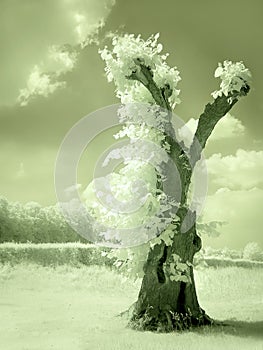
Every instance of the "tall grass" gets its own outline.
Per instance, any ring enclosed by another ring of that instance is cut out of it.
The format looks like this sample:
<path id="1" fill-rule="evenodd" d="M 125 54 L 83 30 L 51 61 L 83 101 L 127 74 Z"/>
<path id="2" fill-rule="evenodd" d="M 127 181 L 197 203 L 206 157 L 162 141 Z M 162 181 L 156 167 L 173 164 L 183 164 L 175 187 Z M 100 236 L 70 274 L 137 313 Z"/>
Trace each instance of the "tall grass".
<path id="1" fill-rule="evenodd" d="M 211 317 L 222 320 L 227 320 L 230 326 L 216 329 L 210 327 L 181 333 L 161 334 L 154 334 L 150 332 L 137 332 L 126 328 L 127 319 L 116 316 L 122 311 L 128 308 L 136 299 L 140 285 L 140 281 L 135 282 L 125 279 L 114 271 L 102 266 L 83 266 L 76 268 L 68 265 L 58 266 L 53 268 L 32 264 L 25 265 L 21 264 L 12 267 L 7 264 L 0 266 L 0 293 L 1 297 L 0 310 L 1 315 L 0 322 L 1 335 L 0 340 L 0 349 L 7 350 L 118 350 L 229 350 L 262 349 L 262 311 L 263 269 L 248 269 L 231 267 L 202 269 L 196 271 L 196 280 L 200 303 Z"/>

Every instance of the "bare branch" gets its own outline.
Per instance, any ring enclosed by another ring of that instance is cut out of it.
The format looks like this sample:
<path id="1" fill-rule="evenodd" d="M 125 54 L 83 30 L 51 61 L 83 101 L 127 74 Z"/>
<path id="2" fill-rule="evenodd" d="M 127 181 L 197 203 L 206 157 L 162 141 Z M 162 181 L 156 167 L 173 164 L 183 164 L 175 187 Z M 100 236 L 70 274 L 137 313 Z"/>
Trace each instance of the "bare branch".
<path id="1" fill-rule="evenodd" d="M 190 157 L 191 167 L 194 168 L 195 164 L 201 157 L 201 153 L 205 146 L 208 139 L 219 120 L 226 115 L 237 102 L 240 97 L 247 95 L 250 89 L 249 85 L 245 85 L 240 91 L 236 91 L 232 93 L 227 96 L 223 95 L 216 98 L 212 104 L 211 103 L 207 104 L 204 111 L 199 118 L 197 129 L 194 136 L 195 136 L 190 148 Z"/>
<path id="2" fill-rule="evenodd" d="M 159 88 L 155 82 L 153 78 L 153 74 L 150 67 L 145 66 L 143 62 L 140 58 L 138 58 L 134 60 L 134 61 L 137 67 L 137 68 L 130 76 L 126 76 L 127 79 L 132 80 L 136 80 L 143 84 L 148 90 L 151 94 L 156 104 L 165 109 L 169 111 L 171 111 L 171 107 L 168 101 L 168 97 L 170 96 L 172 92 L 169 86 L 168 85 L 163 88 Z"/>

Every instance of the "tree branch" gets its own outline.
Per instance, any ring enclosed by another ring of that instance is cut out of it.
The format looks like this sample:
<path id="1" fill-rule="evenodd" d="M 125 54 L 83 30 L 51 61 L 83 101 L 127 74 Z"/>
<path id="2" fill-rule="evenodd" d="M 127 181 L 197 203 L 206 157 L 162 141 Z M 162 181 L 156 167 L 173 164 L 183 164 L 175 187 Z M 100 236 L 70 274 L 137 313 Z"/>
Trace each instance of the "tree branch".
<path id="1" fill-rule="evenodd" d="M 171 111 L 171 107 L 168 101 L 168 97 L 170 96 L 172 92 L 169 86 L 167 85 L 163 88 L 159 88 L 155 82 L 153 78 L 153 74 L 150 67 L 144 65 L 143 61 L 139 58 L 135 59 L 134 58 L 135 65 L 136 63 L 137 68 L 130 76 L 126 76 L 127 79 L 132 80 L 136 80 L 143 84 L 148 90 L 151 94 L 156 104 L 165 109 L 169 111 Z"/>
<path id="2" fill-rule="evenodd" d="M 226 115 L 237 102 L 240 97 L 247 95 L 250 89 L 249 85 L 244 85 L 240 91 L 235 91 L 227 96 L 223 95 L 216 98 L 212 104 L 207 104 L 204 111 L 199 118 L 197 129 L 194 136 L 194 139 L 190 147 L 190 161 L 192 169 L 193 169 L 196 163 L 201 157 L 201 153 L 205 146 L 208 139 L 219 120 Z"/>
<path id="3" fill-rule="evenodd" d="M 143 84 L 148 90 L 151 94 L 153 98 L 157 105 L 164 109 L 169 113 L 172 110 L 168 100 L 172 93 L 170 86 L 168 84 L 163 87 L 159 88 L 153 78 L 153 74 L 150 67 L 145 66 L 143 62 L 140 58 L 134 60 L 137 67 L 130 76 L 126 76 L 127 79 L 132 80 L 136 80 Z M 191 176 L 191 169 L 190 165 L 189 158 L 184 151 L 184 147 L 177 142 L 173 136 L 166 134 L 166 141 L 170 146 L 170 153 L 171 157 L 176 165 L 179 173 L 180 174 L 182 190 L 181 203 L 183 205 L 186 203 L 188 187 Z"/>

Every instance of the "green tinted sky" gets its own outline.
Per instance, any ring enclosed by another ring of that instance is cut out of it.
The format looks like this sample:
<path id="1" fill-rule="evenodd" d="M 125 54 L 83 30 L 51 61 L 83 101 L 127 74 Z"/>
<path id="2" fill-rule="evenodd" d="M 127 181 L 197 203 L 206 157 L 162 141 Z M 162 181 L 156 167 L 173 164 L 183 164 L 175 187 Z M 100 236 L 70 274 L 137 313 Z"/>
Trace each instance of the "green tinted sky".
<path id="1" fill-rule="evenodd" d="M 263 4 L 261 0 L 243 1 L 174 0 L 152 1 L 148 0 L 134 1 L 117 0 L 114 5 L 112 1 L 80 0 L 12 1 L 2 0 L 0 6 L 0 72 L 1 76 L 0 85 L 0 193 L 12 201 L 37 201 L 44 205 L 52 204 L 56 201 L 53 180 L 54 163 L 59 146 L 67 131 L 82 117 L 99 108 L 118 102 L 114 95 L 114 87 L 106 81 L 103 71 L 104 66 L 97 52 L 98 48 L 94 43 L 82 49 L 78 45 L 89 33 L 91 37 L 101 22 L 105 24 L 101 32 L 120 30 L 124 32 L 140 34 L 145 38 L 158 31 L 165 51 L 170 53 L 169 63 L 179 68 L 182 78 L 180 85 L 182 102 L 174 112 L 186 121 L 198 116 L 207 102 L 211 101 L 210 94 L 219 85 L 213 75 L 218 62 L 226 59 L 243 60 L 253 73 L 253 86 L 250 95 L 238 103 L 231 113 L 236 119 L 223 123 L 214 140 L 209 143 L 206 153 L 210 175 L 209 190 L 205 215 L 210 220 L 223 220 L 229 222 L 218 244 L 240 246 L 251 240 L 262 242 L 261 230 L 262 222 L 261 208 L 263 203 L 262 188 L 263 155 L 262 148 L 262 113 L 263 109 L 262 90 L 263 73 L 262 66 L 263 45 L 262 40 L 262 26 Z M 91 173 L 96 157 L 110 141 L 109 136 L 101 135 L 90 148 L 81 179 L 86 175 L 87 183 L 91 178 Z M 18 102 L 21 89 L 27 89 Z M 218 156 L 212 154 L 221 152 Z"/>

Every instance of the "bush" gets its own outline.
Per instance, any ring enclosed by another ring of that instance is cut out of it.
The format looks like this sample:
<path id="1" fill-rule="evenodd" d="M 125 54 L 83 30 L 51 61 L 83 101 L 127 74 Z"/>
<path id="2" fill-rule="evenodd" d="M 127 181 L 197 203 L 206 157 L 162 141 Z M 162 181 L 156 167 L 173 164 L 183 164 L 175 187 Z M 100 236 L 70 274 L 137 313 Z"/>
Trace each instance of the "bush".
<path id="1" fill-rule="evenodd" d="M 244 247 L 243 254 L 243 258 L 248 260 L 263 261 L 263 252 L 262 252 L 260 247 L 258 243 L 254 242 L 250 242 Z"/>
<path id="2" fill-rule="evenodd" d="M 30 202 L 24 205 L 18 202 L 8 202 L 4 197 L 0 197 L 0 243 L 8 242 L 27 243 L 25 242 L 40 243 L 59 243 L 80 241 L 84 243 L 88 243 L 85 239 L 79 236 L 68 224 L 61 213 L 58 206 L 41 207 L 38 203 Z"/>
<path id="3" fill-rule="evenodd" d="M 103 265 L 112 266 L 115 259 L 111 259 L 101 253 L 108 248 L 101 248 L 88 244 L 76 243 L 54 244 L 29 244 L 4 243 L 0 245 L 0 263 L 4 264 L 8 263 L 12 265 L 23 263 L 35 263 L 44 266 L 70 265 L 77 267 L 83 265 Z"/>

